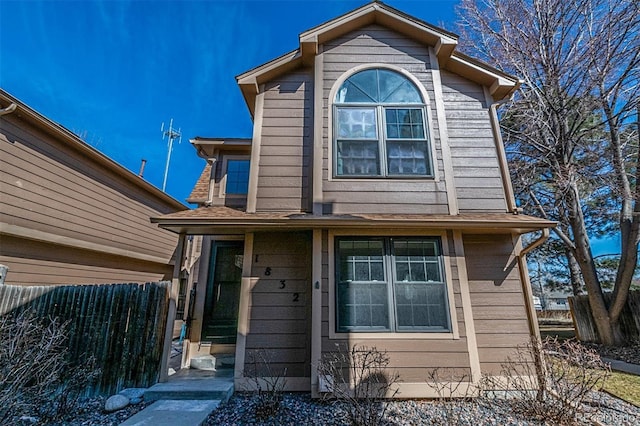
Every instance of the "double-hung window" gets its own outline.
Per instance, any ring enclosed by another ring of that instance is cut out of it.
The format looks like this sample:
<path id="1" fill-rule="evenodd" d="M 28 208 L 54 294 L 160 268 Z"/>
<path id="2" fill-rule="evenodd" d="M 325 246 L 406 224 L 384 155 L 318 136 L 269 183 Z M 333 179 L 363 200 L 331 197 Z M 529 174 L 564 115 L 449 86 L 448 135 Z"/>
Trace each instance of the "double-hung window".
<path id="1" fill-rule="evenodd" d="M 357 331 L 362 332 L 415 332 L 450 332 L 450 319 L 448 307 L 447 292 L 439 238 L 409 237 L 390 238 L 384 237 L 339 237 L 336 241 L 336 306 L 337 332 Z"/>
<path id="2" fill-rule="evenodd" d="M 335 176 L 340 177 L 428 177 L 433 175 L 430 154 L 426 110 L 423 98 L 415 85 L 403 75 L 397 72 L 385 69 L 367 69 L 350 76 L 338 89 L 334 102 L 334 128 L 335 142 L 334 146 Z"/>

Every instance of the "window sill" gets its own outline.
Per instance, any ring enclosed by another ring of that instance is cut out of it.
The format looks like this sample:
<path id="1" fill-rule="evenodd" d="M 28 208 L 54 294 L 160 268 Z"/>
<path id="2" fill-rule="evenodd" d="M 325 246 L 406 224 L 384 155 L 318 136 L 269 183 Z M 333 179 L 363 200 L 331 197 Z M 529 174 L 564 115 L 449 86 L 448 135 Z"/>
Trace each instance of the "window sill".
<path id="1" fill-rule="evenodd" d="M 332 177 L 332 180 L 343 180 L 347 181 L 360 180 L 364 181 L 377 180 L 390 180 L 394 181 L 403 180 L 411 181 L 420 180 L 435 180 L 435 177 L 432 175 L 388 175 L 384 176 L 374 175 L 369 176 L 357 175 L 350 176 L 348 175 L 337 175 Z"/>
<path id="2" fill-rule="evenodd" d="M 453 332 L 435 332 L 431 333 L 427 332 L 338 332 L 329 332 L 329 339 L 341 340 L 344 339 L 360 339 L 364 340 L 371 339 L 377 339 L 379 340 L 386 339 L 407 340 L 405 339 L 424 340 L 459 340 L 460 336 Z"/>

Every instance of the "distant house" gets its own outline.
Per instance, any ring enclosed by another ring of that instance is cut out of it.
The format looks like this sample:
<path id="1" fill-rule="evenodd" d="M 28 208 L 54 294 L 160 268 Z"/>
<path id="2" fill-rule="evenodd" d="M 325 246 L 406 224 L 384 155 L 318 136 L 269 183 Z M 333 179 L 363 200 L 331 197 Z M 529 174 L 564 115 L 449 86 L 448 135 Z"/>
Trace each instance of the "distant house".
<path id="1" fill-rule="evenodd" d="M 456 51 L 457 36 L 375 1 L 300 34 L 298 48 L 236 77 L 254 123 L 253 136 L 247 139 L 197 138 L 190 141 L 207 164 L 190 198 L 199 208 L 153 218 L 160 227 L 201 242 L 199 260 L 192 275 L 196 291 L 183 358 L 186 366 L 197 355 L 226 353 L 234 356 L 236 385 L 248 383 L 242 372 L 251 350 L 266 348 L 275 360 L 273 367 L 286 370 L 288 390 L 321 392 L 317 364 L 339 344 L 374 346 L 389 353 L 392 368 L 401 374 L 399 398 L 437 396 L 424 382 L 430 370 L 447 366 L 477 382 L 482 374 L 498 374 L 508 354 L 538 331 L 524 254 L 532 247 L 522 247 L 521 234 L 544 230 L 540 243 L 553 222 L 519 214 L 516 207 L 493 104 L 508 97 L 518 88 L 518 79 Z"/>
<path id="2" fill-rule="evenodd" d="M 79 284 L 156 281 L 171 278 L 174 253 L 178 239 L 176 235 L 150 223 L 149 217 L 185 210 L 185 206 L 87 144 L 70 131 L 46 118 L 6 92 L 0 89 L 0 191 L 0 263 L 9 267 L 6 284 L 38 285 L 61 284 Z"/>
<path id="3" fill-rule="evenodd" d="M 556 310 L 554 311 L 564 310 L 568 311 L 570 309 L 568 299 L 572 294 L 561 292 L 552 292 L 544 294 L 545 308 L 547 310 Z"/>

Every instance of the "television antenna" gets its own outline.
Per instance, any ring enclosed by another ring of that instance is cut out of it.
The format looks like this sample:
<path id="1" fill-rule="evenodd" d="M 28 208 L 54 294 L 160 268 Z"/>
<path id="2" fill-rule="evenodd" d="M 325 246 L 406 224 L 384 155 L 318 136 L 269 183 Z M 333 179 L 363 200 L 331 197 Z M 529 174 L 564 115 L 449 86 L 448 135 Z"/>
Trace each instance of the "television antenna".
<path id="1" fill-rule="evenodd" d="M 168 140 L 168 151 L 165 169 L 163 182 L 162 189 L 163 193 L 165 191 L 168 174 L 169 167 L 173 145 L 174 140 L 178 139 L 178 143 L 181 143 L 181 134 L 180 129 L 173 129 L 173 118 L 171 118 L 167 131 L 165 128 L 164 121 L 161 126 L 161 130 L 163 137 L 163 141 L 166 137 Z"/>

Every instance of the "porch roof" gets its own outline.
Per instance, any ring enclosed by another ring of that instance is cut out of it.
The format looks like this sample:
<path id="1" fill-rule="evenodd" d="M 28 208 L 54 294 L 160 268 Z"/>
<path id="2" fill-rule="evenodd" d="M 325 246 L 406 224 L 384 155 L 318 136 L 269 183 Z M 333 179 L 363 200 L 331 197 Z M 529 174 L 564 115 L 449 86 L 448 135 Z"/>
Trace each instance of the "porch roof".
<path id="1" fill-rule="evenodd" d="M 469 233 L 513 233 L 522 234 L 556 226 L 555 222 L 527 215 L 506 213 L 464 213 L 456 215 L 440 214 L 332 214 L 319 216 L 306 213 L 278 212 L 266 212 L 250 213 L 222 206 L 210 206 L 168 214 L 159 217 L 151 218 L 152 223 L 156 223 L 162 228 L 178 233 L 193 235 L 222 234 L 236 234 L 245 232 L 281 229 L 299 230 L 325 228 L 345 228 L 364 229 L 369 228 L 384 229 L 414 229 L 418 228 L 439 229 L 459 229 Z"/>

